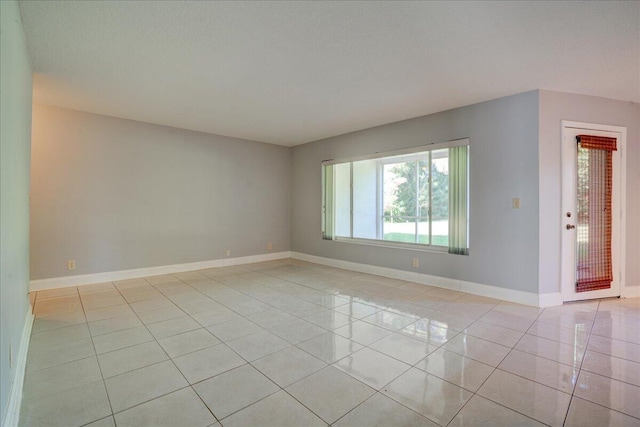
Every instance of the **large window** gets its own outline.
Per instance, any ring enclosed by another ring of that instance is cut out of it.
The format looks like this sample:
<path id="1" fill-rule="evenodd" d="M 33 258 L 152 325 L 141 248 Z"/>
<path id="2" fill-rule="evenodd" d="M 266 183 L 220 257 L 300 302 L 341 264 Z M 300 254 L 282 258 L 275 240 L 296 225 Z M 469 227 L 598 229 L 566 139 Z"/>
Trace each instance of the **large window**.
<path id="1" fill-rule="evenodd" d="M 461 140 L 361 158 L 323 161 L 323 238 L 331 240 L 379 241 L 396 245 L 425 245 L 459 254 L 468 254 L 468 140 Z"/>

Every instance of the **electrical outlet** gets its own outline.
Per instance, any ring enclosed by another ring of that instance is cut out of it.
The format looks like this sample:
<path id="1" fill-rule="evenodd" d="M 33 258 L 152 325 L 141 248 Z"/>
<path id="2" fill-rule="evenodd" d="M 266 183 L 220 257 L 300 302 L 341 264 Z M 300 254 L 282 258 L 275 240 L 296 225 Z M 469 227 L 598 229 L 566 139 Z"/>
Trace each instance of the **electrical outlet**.
<path id="1" fill-rule="evenodd" d="M 412 263 L 413 267 L 418 268 L 419 266 L 419 259 L 417 258 L 413 258 L 413 262 Z"/>
<path id="2" fill-rule="evenodd" d="M 229 249 L 227 249 L 225 253 L 228 258 L 231 254 L 231 250 Z"/>
<path id="3" fill-rule="evenodd" d="M 267 246 L 268 251 L 269 250 L 272 250 L 273 248 L 273 246 L 271 242 L 269 242 Z"/>
<path id="4" fill-rule="evenodd" d="M 76 268 L 76 261 L 74 260 L 68 260 L 67 263 L 67 269 L 70 270 L 75 270 Z"/>
<path id="5" fill-rule="evenodd" d="M 513 210 L 514 209 L 519 209 L 520 207 L 520 198 L 513 198 L 512 203 Z"/>

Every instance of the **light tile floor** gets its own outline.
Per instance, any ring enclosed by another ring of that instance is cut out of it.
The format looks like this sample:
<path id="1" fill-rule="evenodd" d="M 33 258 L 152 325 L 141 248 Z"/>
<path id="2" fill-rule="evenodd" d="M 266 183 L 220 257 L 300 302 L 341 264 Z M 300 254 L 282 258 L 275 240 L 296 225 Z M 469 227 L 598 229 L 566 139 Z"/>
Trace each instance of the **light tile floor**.
<path id="1" fill-rule="evenodd" d="M 35 316 L 27 364 L 24 395 L 20 421 L 22 426 L 324 426 L 490 426 L 640 426 L 640 299 L 612 299 L 569 304 L 544 310 L 458 292 L 291 260 L 286 260 L 230 267 L 38 292 L 31 295 Z"/>

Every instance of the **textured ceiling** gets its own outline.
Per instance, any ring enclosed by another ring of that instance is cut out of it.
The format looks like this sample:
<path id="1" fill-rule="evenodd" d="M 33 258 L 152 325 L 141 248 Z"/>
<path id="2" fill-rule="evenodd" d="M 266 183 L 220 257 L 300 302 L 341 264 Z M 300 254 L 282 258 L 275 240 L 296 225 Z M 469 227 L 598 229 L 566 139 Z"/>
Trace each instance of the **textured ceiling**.
<path id="1" fill-rule="evenodd" d="M 293 145 L 538 88 L 640 102 L 640 2 L 309 2 L 23 1 L 20 5 L 34 72 L 34 98 L 36 102 L 142 121 L 284 145 Z"/>

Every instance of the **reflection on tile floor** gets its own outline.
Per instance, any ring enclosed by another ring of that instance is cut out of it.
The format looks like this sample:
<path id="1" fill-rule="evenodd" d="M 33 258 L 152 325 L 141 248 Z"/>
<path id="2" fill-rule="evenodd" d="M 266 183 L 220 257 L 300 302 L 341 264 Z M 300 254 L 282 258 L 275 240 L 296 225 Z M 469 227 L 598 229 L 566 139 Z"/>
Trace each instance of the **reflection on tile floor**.
<path id="1" fill-rule="evenodd" d="M 640 426 L 640 299 L 612 299 L 575 303 L 543 310 L 449 290 L 291 260 L 274 261 L 32 293 L 35 317 L 28 358 L 20 425 L 25 426 L 310 426 L 315 425 L 358 426 L 455 426 L 492 425 Z"/>

